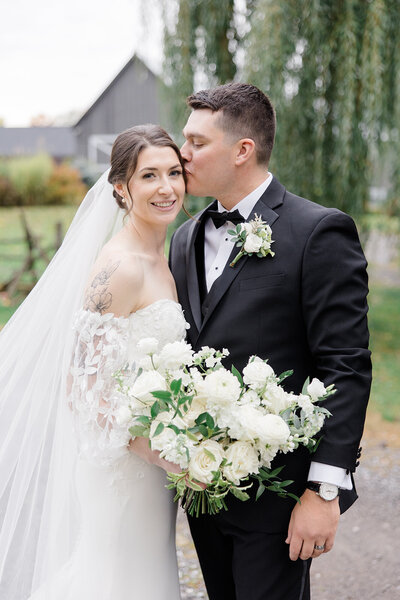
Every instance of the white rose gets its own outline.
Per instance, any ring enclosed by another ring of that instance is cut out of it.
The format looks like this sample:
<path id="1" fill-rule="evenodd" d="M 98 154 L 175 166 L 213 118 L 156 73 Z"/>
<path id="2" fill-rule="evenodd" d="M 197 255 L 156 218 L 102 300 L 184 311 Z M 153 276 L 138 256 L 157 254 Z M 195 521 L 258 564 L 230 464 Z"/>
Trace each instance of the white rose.
<path id="1" fill-rule="evenodd" d="M 129 407 L 127 406 L 121 406 L 117 411 L 115 415 L 115 419 L 118 426 L 122 426 L 128 424 L 132 419 L 132 413 Z"/>
<path id="2" fill-rule="evenodd" d="M 138 399 L 143 403 L 152 403 L 156 400 L 151 394 L 152 391 L 165 390 L 167 389 L 166 382 L 163 376 L 156 371 L 145 371 L 135 381 L 130 390 L 130 395 Z"/>
<path id="3" fill-rule="evenodd" d="M 240 384 L 237 378 L 231 373 L 224 368 L 220 368 L 206 376 L 201 383 L 199 382 L 198 387 L 200 396 L 207 398 L 207 407 L 217 410 L 219 407 L 234 403 L 238 400 L 241 390 Z"/>
<path id="4" fill-rule="evenodd" d="M 183 341 L 175 341 L 177 342 L 168 343 L 164 346 L 159 354 L 159 363 L 162 368 L 166 370 L 171 370 L 178 369 L 182 365 L 186 365 L 190 366 L 193 362 L 193 351 L 190 345 Z"/>
<path id="5" fill-rule="evenodd" d="M 226 457 L 228 461 L 228 465 L 223 468 L 224 475 L 227 479 L 237 485 L 240 483 L 240 479 L 252 473 L 257 473 L 259 469 L 258 453 L 250 443 L 241 441 L 238 441 L 231 444 L 226 452 Z"/>
<path id="6" fill-rule="evenodd" d="M 311 382 L 307 387 L 307 391 L 311 398 L 314 402 L 325 395 L 326 394 L 326 390 L 324 385 L 319 379 L 315 378 L 313 378 Z"/>
<path id="7" fill-rule="evenodd" d="M 189 463 L 189 473 L 191 477 L 199 481 L 207 484 L 211 483 L 213 477 L 212 472 L 217 471 L 225 456 L 222 446 L 215 441 L 211 440 L 205 440 L 196 447 Z"/>
<path id="8" fill-rule="evenodd" d="M 275 375 L 275 374 L 271 366 L 258 357 L 252 357 L 252 360 L 246 366 L 243 370 L 243 376 L 244 382 L 248 385 L 253 388 L 260 388 L 264 386 L 268 378 Z"/>
<path id="9" fill-rule="evenodd" d="M 288 439 L 290 435 L 290 429 L 284 420 L 277 415 L 271 414 L 262 415 L 259 411 L 251 406 L 247 405 L 240 408 L 239 415 L 246 439 L 249 440 L 259 439 L 261 444 L 278 445 L 284 444 Z"/>
<path id="10" fill-rule="evenodd" d="M 273 382 L 268 384 L 263 397 L 264 403 L 273 413 L 278 414 L 283 410 L 289 407 L 296 399 L 293 395 L 286 392 L 284 390 L 281 386 Z"/>
<path id="11" fill-rule="evenodd" d="M 246 237 L 246 240 L 244 244 L 244 250 L 249 253 L 258 252 L 262 246 L 263 242 L 262 238 L 261 238 L 257 235 L 253 233 L 248 233 Z"/>
<path id="12" fill-rule="evenodd" d="M 155 338 L 150 337 L 148 338 L 144 338 L 138 341 L 137 344 L 137 348 L 140 353 L 145 354 L 154 354 L 158 349 L 158 340 Z"/>

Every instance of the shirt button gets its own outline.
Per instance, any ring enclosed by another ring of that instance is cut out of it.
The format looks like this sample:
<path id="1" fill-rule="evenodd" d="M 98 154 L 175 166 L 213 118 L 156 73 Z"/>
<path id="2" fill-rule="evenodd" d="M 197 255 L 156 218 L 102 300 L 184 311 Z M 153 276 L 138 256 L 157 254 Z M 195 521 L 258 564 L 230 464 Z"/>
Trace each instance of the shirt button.
<path id="1" fill-rule="evenodd" d="M 218 270 L 218 267 L 215 267 L 215 270 Z"/>
<path id="2" fill-rule="evenodd" d="M 228 241 L 228 238 L 225 238 L 225 241 Z"/>

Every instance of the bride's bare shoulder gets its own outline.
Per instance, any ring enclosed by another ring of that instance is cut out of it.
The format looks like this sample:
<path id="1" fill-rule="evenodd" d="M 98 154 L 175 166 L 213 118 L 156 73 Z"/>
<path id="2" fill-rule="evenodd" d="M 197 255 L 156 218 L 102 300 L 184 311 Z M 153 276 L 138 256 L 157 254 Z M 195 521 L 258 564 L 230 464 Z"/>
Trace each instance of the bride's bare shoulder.
<path id="1" fill-rule="evenodd" d="M 129 251 L 116 251 L 114 247 L 110 246 L 103 249 L 93 267 L 86 286 L 84 308 L 103 314 L 109 312 L 113 313 L 118 316 L 127 316 L 141 304 L 141 296 L 144 278 L 144 265 L 139 255 Z"/>

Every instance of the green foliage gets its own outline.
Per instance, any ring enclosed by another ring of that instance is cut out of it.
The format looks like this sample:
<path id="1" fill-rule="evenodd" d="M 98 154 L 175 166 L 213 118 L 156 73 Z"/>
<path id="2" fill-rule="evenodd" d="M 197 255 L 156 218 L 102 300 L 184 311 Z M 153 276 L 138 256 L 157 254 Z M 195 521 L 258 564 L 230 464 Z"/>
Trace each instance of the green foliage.
<path id="1" fill-rule="evenodd" d="M 277 116 L 277 138 L 270 169 L 294 192 L 326 205 L 337 207 L 354 214 L 364 212 L 367 203 L 371 169 L 370 150 L 379 143 L 381 134 L 390 127 L 398 128 L 391 134 L 394 140 L 398 138 L 399 58 L 399 29 L 396 25 L 400 8 L 400 0 L 342 0 L 336 3 L 325 0 L 306 0 L 300 3 L 295 0 L 258 0 L 248 41 L 245 71 L 248 79 L 269 94 L 276 108 Z"/>
<path id="2" fill-rule="evenodd" d="M 369 324 L 370 328 L 373 369 L 373 378 L 371 404 L 386 420 L 395 421 L 400 421 L 400 406 L 399 402 L 400 386 L 400 321 L 399 317 L 400 295 L 400 288 L 393 288 L 373 287 L 369 301 L 370 305 Z"/>
<path id="3" fill-rule="evenodd" d="M 164 74 L 168 86 L 166 90 L 168 102 L 171 106 L 170 123 L 175 133 L 180 132 L 187 118 L 186 97 L 199 87 L 208 87 L 233 80 L 237 72 L 237 57 L 243 43 L 245 28 L 242 24 L 251 13 L 254 2 L 247 0 L 243 3 L 244 7 L 240 14 L 234 0 L 160 0 L 165 24 L 164 35 Z"/>
<path id="4" fill-rule="evenodd" d="M 38 154 L 30 157 L 20 157 L 9 159 L 3 159 L 0 163 L 0 206 L 11 206 L 20 205 L 25 206 L 79 204 L 87 191 L 87 187 L 83 184 L 78 170 L 65 163 L 59 165 L 54 163 L 50 156 L 46 154 Z"/>
<path id="5" fill-rule="evenodd" d="M 2 170 L 10 181 L 12 185 L 22 200 L 23 205 L 30 206 L 44 203 L 47 189 L 47 185 L 53 169 L 53 163 L 51 158 L 45 154 L 38 154 L 31 157 L 21 157 L 10 159 L 3 163 Z"/>

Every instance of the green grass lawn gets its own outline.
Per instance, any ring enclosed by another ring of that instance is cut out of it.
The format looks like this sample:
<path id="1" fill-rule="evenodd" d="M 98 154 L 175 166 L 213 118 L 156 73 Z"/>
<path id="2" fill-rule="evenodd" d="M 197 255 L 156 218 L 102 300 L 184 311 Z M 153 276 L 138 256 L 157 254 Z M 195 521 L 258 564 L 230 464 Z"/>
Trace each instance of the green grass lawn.
<path id="1" fill-rule="evenodd" d="M 371 401 L 371 407 L 377 410 L 386 420 L 395 421 L 400 421 L 400 288 L 389 288 L 372 285 L 369 299 L 370 309 L 369 318 L 374 376 Z M 10 208 L 0 208 L 0 282 L 9 276 L 19 266 L 25 254 L 24 244 L 3 243 L 8 240 L 12 241 L 22 237 L 22 230 L 18 215 L 18 209 Z M 65 232 L 73 217 L 77 207 L 64 206 L 62 207 L 33 207 L 26 210 L 28 221 L 34 233 L 40 237 L 42 245 L 47 248 L 54 244 L 55 232 L 55 222 L 60 221 Z M 16 307 L 3 305 L 0 297 L 0 327 L 4 325 L 13 313 Z M 38 264 L 39 270 L 44 269 L 44 264 Z"/>

